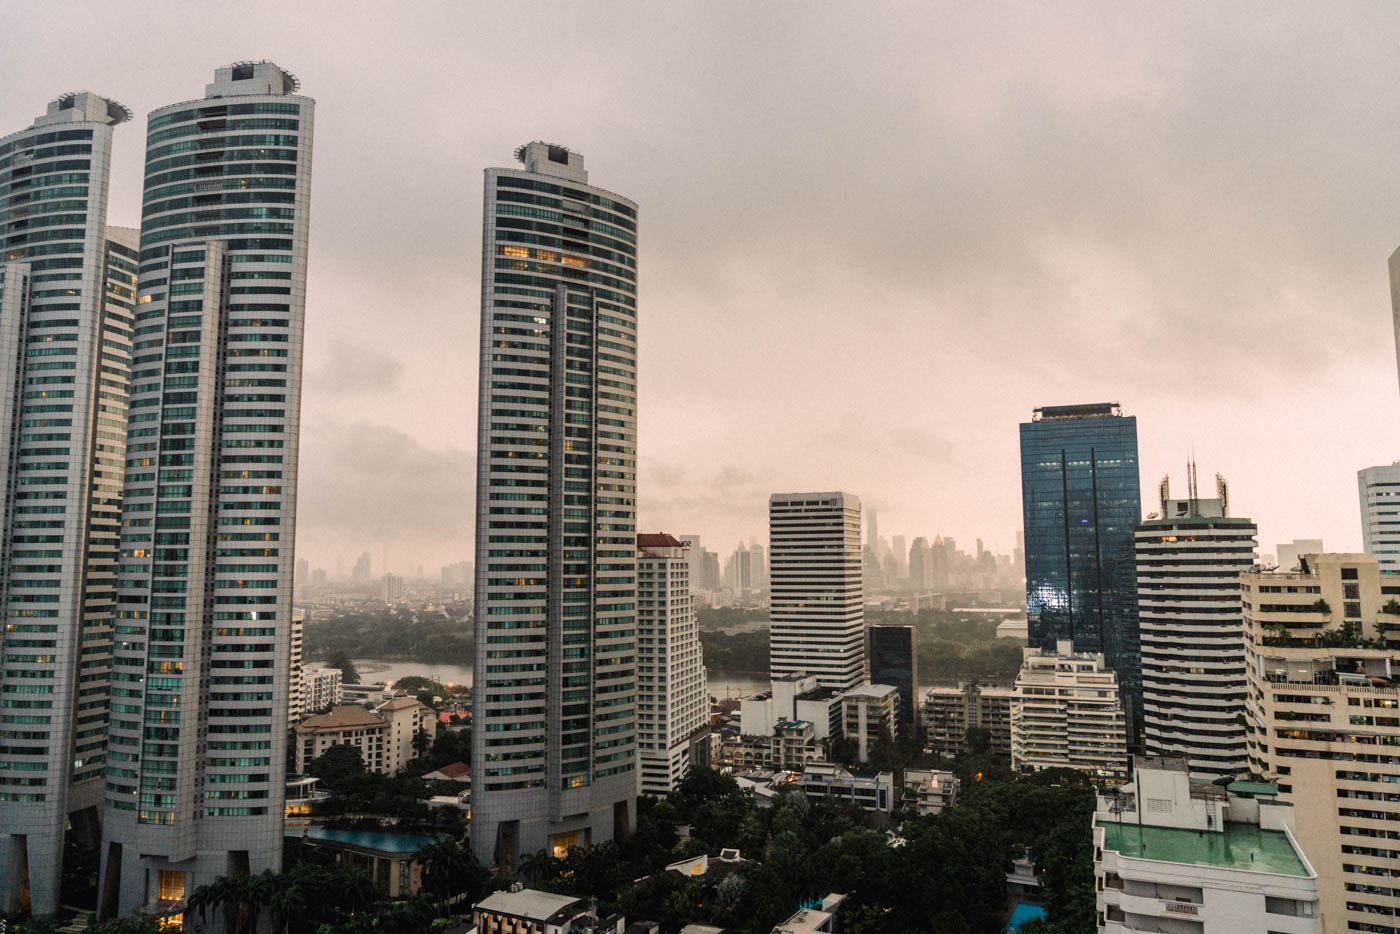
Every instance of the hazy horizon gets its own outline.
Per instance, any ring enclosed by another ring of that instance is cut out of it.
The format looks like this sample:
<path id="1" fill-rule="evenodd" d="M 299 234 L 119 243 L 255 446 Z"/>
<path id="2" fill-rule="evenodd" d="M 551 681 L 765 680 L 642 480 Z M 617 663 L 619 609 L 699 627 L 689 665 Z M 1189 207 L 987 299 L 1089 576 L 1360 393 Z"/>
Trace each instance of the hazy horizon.
<path id="1" fill-rule="evenodd" d="M 1143 511 L 1154 511 L 1158 479 L 1169 472 L 1180 496 L 1191 449 L 1206 482 L 1217 470 L 1230 480 L 1233 512 L 1259 522 L 1261 553 L 1290 538 L 1322 537 L 1330 550 L 1361 550 L 1355 471 L 1400 457 L 1385 431 L 1400 416 L 1386 259 L 1400 241 L 1400 181 L 1391 167 L 1400 129 L 1400 6 L 1239 4 L 1160 7 L 1010 5 L 971 13 L 957 5 L 658 4 L 598 3 L 532 7 L 442 4 L 395 8 L 247 3 L 223 9 L 151 1 L 97 15 L 84 3 L 7 6 L 0 136 L 29 125 L 59 93 L 86 88 L 129 105 L 137 118 L 116 131 L 109 224 L 138 221 L 146 112 L 202 93 L 216 66 L 265 57 L 293 71 L 317 103 L 297 555 L 329 571 L 367 551 L 399 574 L 472 559 L 482 173 L 529 139 L 554 140 L 584 154 L 592 183 L 639 201 L 640 530 L 694 533 L 724 557 L 741 538 L 765 540 L 767 495 L 780 491 L 845 489 L 879 511 L 882 536 L 951 536 L 1009 554 L 1021 522 L 1017 427 L 1039 405 L 1115 401 L 1138 419 Z"/>

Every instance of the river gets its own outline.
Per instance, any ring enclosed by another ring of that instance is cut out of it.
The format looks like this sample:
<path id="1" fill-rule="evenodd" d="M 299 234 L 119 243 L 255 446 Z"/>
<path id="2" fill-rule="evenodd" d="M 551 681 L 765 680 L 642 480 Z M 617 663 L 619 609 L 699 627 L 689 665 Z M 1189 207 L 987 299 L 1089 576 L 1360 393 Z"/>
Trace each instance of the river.
<path id="1" fill-rule="evenodd" d="M 470 666 L 423 663 L 396 660 L 374 659 L 353 659 L 354 664 L 362 680 L 371 683 L 390 681 L 413 675 L 427 677 L 449 686 L 471 685 L 474 678 Z M 718 698 L 741 697 L 768 689 L 767 679 L 757 673 L 725 672 L 710 670 L 709 675 L 709 691 Z"/>

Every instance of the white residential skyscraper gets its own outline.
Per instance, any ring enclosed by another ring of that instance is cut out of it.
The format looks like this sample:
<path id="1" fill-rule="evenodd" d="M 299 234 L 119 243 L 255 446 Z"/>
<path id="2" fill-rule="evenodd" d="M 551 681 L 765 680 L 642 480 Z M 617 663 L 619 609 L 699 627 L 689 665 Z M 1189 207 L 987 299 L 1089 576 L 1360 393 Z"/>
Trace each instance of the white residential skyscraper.
<path id="1" fill-rule="evenodd" d="M 1228 488 L 1217 475 L 1217 498 L 1170 499 L 1167 478 L 1161 482 L 1161 517 L 1139 524 L 1135 536 L 1144 701 L 1142 713 L 1146 751 L 1152 756 L 1177 755 L 1188 758 L 1190 771 L 1196 777 L 1213 778 L 1249 770 L 1245 731 L 1240 719 L 1245 705 L 1245 651 L 1239 575 L 1255 565 L 1257 528 L 1250 519 L 1228 517 Z"/>
<path id="2" fill-rule="evenodd" d="M 1389 465 L 1369 467 L 1358 472 L 1358 483 L 1364 551 L 1376 558 L 1382 575 L 1400 573 L 1400 460 Z"/>
<path id="3" fill-rule="evenodd" d="M 270 62 L 219 67 L 203 98 L 162 107 L 149 114 L 112 685 L 100 915 L 147 911 L 177 919 L 185 896 L 216 877 L 278 869 L 281 864 L 304 307 L 314 103 L 299 94 L 297 78 Z"/>
<path id="4" fill-rule="evenodd" d="M 690 567 L 687 552 L 678 539 L 665 533 L 638 535 L 637 693 L 640 788 L 643 793 L 663 796 L 674 790 L 695 765 L 692 761 L 698 742 L 708 751 L 708 731 L 702 731 L 709 719 L 707 680 L 689 577 Z M 707 767 L 707 757 L 698 767 Z"/>
<path id="5" fill-rule="evenodd" d="M 101 803 L 121 492 L 136 263 L 134 231 L 105 226 L 113 128 L 131 117 L 126 107 L 85 91 L 58 98 L 30 127 L 0 139 L 0 225 L 5 235 L 5 253 L 0 259 L 0 480 L 6 492 L 0 503 L 0 590 L 6 615 L 0 637 L 0 738 L 0 911 L 17 911 L 25 890 L 35 916 L 58 910 L 65 828 L 69 819 L 95 833 Z"/>
<path id="6" fill-rule="evenodd" d="M 477 487 L 472 846 L 482 863 L 512 870 L 520 856 L 607 841 L 630 832 L 637 794 L 636 691 L 636 203 L 589 183 L 582 156 L 558 145 L 532 141 L 515 151 L 524 168 L 488 168 L 485 173 Z"/>
<path id="7" fill-rule="evenodd" d="M 854 495 L 840 492 L 775 494 L 770 497 L 770 666 L 772 678 L 803 673 L 818 676 L 820 686 L 844 691 L 866 681 L 860 502 Z"/>

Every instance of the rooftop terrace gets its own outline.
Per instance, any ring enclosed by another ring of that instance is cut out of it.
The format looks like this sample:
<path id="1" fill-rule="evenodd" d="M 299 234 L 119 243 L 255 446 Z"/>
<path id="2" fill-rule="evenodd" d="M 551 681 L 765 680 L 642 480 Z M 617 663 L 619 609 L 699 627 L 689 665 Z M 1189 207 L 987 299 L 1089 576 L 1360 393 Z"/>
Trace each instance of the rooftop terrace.
<path id="1" fill-rule="evenodd" d="M 1224 869 L 1263 872 L 1302 877 L 1310 875 L 1308 869 L 1284 832 L 1260 829 L 1254 824 L 1227 822 L 1222 832 L 1200 832 L 1193 830 L 1121 824 L 1106 819 L 1100 813 L 1095 823 L 1105 831 L 1104 849 L 1115 850 L 1125 857 L 1210 866 Z"/>

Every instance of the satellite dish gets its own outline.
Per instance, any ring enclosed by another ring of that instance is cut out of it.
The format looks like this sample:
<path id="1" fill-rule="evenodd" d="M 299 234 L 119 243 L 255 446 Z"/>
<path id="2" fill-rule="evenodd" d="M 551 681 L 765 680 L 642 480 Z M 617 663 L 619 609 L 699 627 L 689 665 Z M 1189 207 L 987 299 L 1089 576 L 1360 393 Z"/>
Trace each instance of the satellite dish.
<path id="1" fill-rule="evenodd" d="M 1159 514 L 1156 512 L 1151 512 L 1147 517 L 1148 520 L 1151 520 L 1159 518 Z"/>

